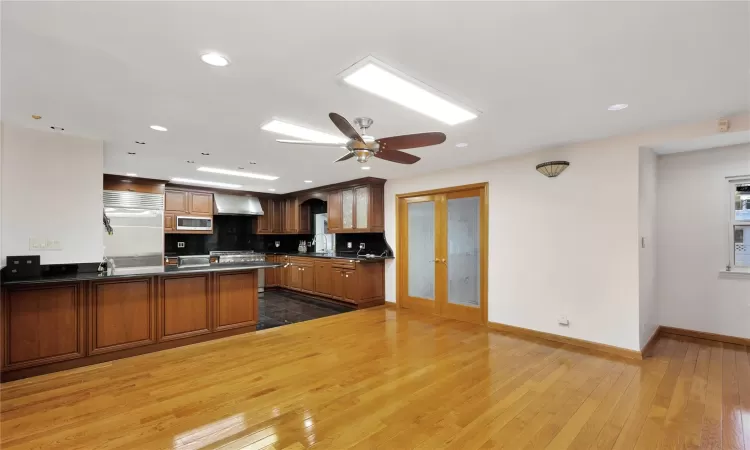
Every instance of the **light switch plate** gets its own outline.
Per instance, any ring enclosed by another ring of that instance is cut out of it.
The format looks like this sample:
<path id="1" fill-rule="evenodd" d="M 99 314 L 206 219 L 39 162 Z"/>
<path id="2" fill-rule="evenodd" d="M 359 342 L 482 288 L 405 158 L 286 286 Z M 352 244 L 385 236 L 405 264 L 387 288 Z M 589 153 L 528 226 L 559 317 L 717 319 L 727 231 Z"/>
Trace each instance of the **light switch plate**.
<path id="1" fill-rule="evenodd" d="M 352 244 L 351 242 L 347 242 L 347 248 L 350 249 L 352 248 Z"/>

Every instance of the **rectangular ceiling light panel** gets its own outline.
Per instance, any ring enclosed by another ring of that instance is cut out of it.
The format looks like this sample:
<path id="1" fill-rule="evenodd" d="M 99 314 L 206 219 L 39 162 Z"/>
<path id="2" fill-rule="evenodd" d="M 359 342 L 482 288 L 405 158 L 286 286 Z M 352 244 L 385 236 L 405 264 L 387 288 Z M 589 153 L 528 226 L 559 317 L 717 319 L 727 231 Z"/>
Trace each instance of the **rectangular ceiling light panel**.
<path id="1" fill-rule="evenodd" d="M 210 181 L 191 179 L 185 178 L 171 178 L 170 182 L 176 183 L 180 183 L 192 185 L 198 185 L 237 189 L 242 187 L 242 185 L 236 184 L 227 183 Z"/>
<path id="2" fill-rule="evenodd" d="M 214 173 L 226 175 L 237 176 L 264 180 L 268 180 L 272 181 L 277 179 L 280 177 L 275 176 L 259 174 L 254 173 L 237 171 L 218 168 L 206 167 L 198 167 L 198 171 Z"/>
<path id="3" fill-rule="evenodd" d="M 343 80 L 347 83 L 361 89 L 448 124 L 453 125 L 477 118 L 478 114 L 457 105 L 441 95 L 434 89 L 388 66 L 372 57 L 368 57 L 342 74 Z"/>
<path id="4" fill-rule="evenodd" d="M 338 136 L 287 123 L 277 120 L 273 120 L 261 127 L 263 130 L 278 133 L 284 135 L 293 137 L 304 140 L 323 143 L 339 143 L 343 144 L 347 142 L 346 138 L 342 136 Z"/>

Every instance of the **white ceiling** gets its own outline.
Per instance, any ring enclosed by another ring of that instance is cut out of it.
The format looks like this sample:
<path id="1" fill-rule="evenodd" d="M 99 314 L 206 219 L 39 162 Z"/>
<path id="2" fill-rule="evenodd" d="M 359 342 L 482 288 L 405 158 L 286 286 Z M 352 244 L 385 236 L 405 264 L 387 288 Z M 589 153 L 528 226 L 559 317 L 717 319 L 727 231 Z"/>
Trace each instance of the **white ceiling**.
<path id="1" fill-rule="evenodd" d="M 105 140 L 105 171 L 156 178 L 187 177 L 244 184 L 245 189 L 263 191 L 273 186 L 280 193 L 366 176 L 397 178 L 474 163 L 569 142 L 593 139 L 688 121 L 704 120 L 748 110 L 750 95 L 750 10 L 746 2 L 66 2 L 2 2 L 2 119 L 32 127 L 62 126 L 66 132 Z M 326 116 L 333 110 L 350 119 L 365 114 L 376 121 L 370 131 L 375 137 L 442 130 L 449 138 L 442 146 L 413 150 L 423 161 L 409 167 L 375 159 L 365 173 L 354 160 L 332 165 L 342 149 L 276 144 L 278 136 L 260 130 L 260 125 L 274 117 L 333 133 L 337 132 Z M 482 112 L 478 119 L 451 127 L 341 83 L 336 74 L 370 54 Z M 196 172 L 199 165 L 248 170 L 280 176 L 277 181 L 262 181 Z M 198 57 L 209 49 L 227 54 L 233 63 L 223 68 L 207 66 Z M 605 108 L 614 102 L 631 104 L 625 111 L 610 112 Z M 152 123 L 168 127 L 168 133 L 149 130 Z M 469 148 L 455 148 L 457 142 L 469 142 Z M 42 114 L 43 120 L 33 121 L 30 114 Z"/>

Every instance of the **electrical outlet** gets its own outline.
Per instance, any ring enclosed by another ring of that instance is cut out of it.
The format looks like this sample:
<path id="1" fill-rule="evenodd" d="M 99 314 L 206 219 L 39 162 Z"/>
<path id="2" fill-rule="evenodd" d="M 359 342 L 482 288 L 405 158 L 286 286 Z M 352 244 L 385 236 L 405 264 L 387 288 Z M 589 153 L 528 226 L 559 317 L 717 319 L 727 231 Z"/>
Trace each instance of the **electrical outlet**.
<path id="1" fill-rule="evenodd" d="M 359 246 L 360 250 L 365 249 L 365 243 L 360 243 Z"/>
<path id="2" fill-rule="evenodd" d="M 177 243 L 177 247 L 180 248 L 185 248 L 185 242 L 181 242 L 181 241 Z"/>
<path id="3" fill-rule="evenodd" d="M 569 321 L 567 317 L 563 315 L 558 318 L 558 324 L 562 326 L 569 326 Z"/>
<path id="4" fill-rule="evenodd" d="M 275 241 L 274 243 L 275 247 L 278 247 L 276 248 L 280 247 L 280 241 Z"/>
<path id="5" fill-rule="evenodd" d="M 350 249 L 352 248 L 352 244 L 351 242 L 347 242 L 347 248 Z"/>
<path id="6" fill-rule="evenodd" d="M 52 240 L 44 238 L 29 238 L 29 250 L 62 250 L 62 245 L 59 240 Z"/>

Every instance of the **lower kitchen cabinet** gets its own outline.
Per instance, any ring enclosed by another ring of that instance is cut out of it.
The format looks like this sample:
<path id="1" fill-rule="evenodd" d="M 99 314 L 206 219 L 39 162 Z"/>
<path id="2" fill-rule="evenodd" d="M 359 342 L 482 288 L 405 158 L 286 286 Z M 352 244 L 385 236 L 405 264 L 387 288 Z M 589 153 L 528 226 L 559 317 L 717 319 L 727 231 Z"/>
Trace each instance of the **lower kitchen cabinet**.
<path id="1" fill-rule="evenodd" d="M 88 302 L 89 313 L 88 324 L 88 354 L 92 355 L 152 344 L 156 342 L 156 307 L 153 278 L 132 279 L 92 282 L 89 289 Z"/>
<path id="2" fill-rule="evenodd" d="M 21 286 L 3 289 L 2 302 L 2 371 L 43 365 L 83 357 L 86 353 L 84 292 L 79 283 L 44 286 Z"/>
<path id="3" fill-rule="evenodd" d="M 318 294 L 331 296 L 333 295 L 332 286 L 333 270 L 330 261 L 322 260 L 314 262 L 314 287 L 313 291 Z"/>
<path id="4" fill-rule="evenodd" d="M 217 331 L 253 325 L 257 324 L 257 295 L 258 283 L 257 272 L 248 272 L 226 273 L 222 272 L 214 274 L 214 330 Z"/>
<path id="5" fill-rule="evenodd" d="M 314 268 L 313 264 L 309 263 L 301 265 L 301 289 L 304 291 L 311 292 L 311 293 L 315 291 L 315 277 Z"/>
<path id="6" fill-rule="evenodd" d="M 211 332 L 210 283 L 210 273 L 203 274 L 160 277 L 159 286 L 160 297 L 159 302 L 159 323 L 158 332 L 160 341 L 172 340 L 204 334 Z"/>

